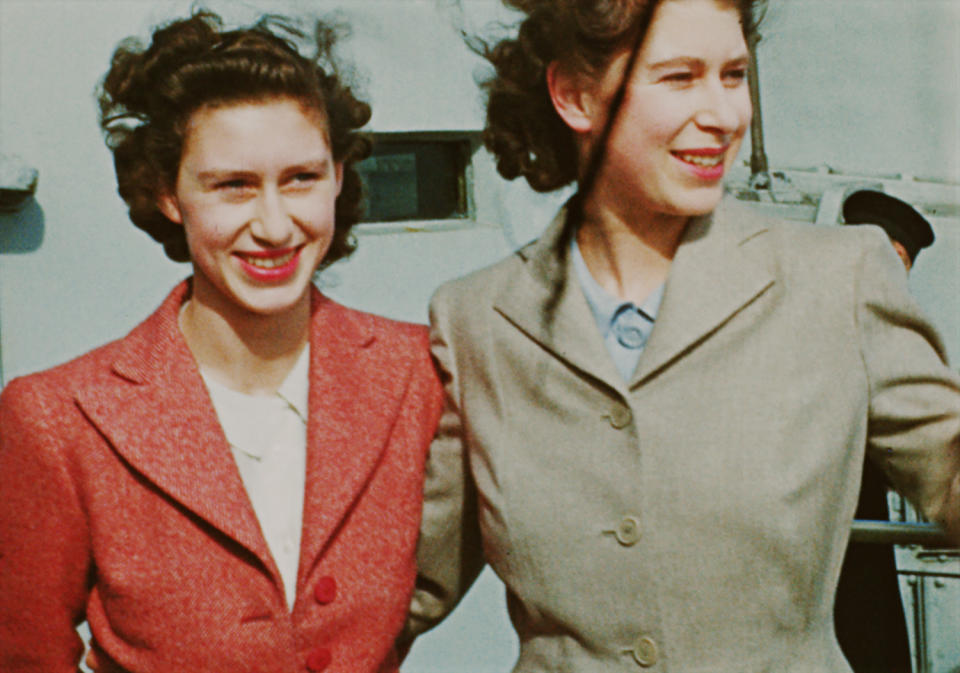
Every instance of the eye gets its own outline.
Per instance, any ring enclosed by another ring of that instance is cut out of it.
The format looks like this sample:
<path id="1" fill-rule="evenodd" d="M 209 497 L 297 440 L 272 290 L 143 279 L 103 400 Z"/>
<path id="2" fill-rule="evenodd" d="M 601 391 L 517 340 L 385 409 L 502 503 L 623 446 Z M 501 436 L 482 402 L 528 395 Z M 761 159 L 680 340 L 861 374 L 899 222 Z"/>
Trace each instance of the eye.
<path id="1" fill-rule="evenodd" d="M 695 75 L 690 71 L 674 71 L 666 74 L 662 77 L 662 81 L 674 83 L 684 83 L 692 81 Z"/>
<path id="2" fill-rule="evenodd" d="M 746 67 L 735 67 L 724 71 L 723 76 L 724 81 L 734 85 L 738 84 L 747 79 L 748 71 Z"/>
<path id="3" fill-rule="evenodd" d="M 292 174 L 282 181 L 282 186 L 287 189 L 294 191 L 304 191 L 312 189 L 321 178 L 321 174 L 315 171 L 300 171 Z"/>
<path id="4" fill-rule="evenodd" d="M 217 189 L 231 191 L 244 189 L 249 186 L 249 182 L 241 178 L 236 178 L 219 182 L 215 185 Z"/>

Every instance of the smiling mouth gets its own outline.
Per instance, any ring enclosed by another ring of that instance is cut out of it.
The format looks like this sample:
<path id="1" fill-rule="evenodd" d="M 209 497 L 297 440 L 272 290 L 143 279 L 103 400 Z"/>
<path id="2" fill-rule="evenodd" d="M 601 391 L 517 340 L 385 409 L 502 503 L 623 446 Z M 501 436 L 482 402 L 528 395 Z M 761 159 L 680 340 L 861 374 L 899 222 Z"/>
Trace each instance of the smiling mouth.
<path id="1" fill-rule="evenodd" d="M 282 254 L 266 256 L 241 253 L 236 253 L 244 262 L 254 267 L 262 269 L 273 269 L 282 267 L 290 262 L 299 253 L 299 248 L 294 248 Z"/>
<path id="2" fill-rule="evenodd" d="M 725 154 L 725 149 L 718 149 L 714 150 L 698 150 L 691 152 L 675 151 L 671 153 L 682 161 L 701 167 L 708 168 L 713 168 L 718 166 L 723 162 Z"/>

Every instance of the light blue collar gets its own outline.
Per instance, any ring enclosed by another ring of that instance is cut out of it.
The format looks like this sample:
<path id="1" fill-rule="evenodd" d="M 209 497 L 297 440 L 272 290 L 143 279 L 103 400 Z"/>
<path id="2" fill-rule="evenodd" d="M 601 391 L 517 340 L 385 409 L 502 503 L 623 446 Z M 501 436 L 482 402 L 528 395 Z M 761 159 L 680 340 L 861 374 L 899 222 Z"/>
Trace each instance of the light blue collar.
<path id="1" fill-rule="evenodd" d="M 607 337 L 618 314 L 622 312 L 624 308 L 636 308 L 651 322 L 655 322 L 662 299 L 665 284 L 661 284 L 652 292 L 647 297 L 638 308 L 633 302 L 623 300 L 604 289 L 594 278 L 587 267 L 580 250 L 575 235 L 571 242 L 572 263 L 577 277 L 602 336 Z"/>

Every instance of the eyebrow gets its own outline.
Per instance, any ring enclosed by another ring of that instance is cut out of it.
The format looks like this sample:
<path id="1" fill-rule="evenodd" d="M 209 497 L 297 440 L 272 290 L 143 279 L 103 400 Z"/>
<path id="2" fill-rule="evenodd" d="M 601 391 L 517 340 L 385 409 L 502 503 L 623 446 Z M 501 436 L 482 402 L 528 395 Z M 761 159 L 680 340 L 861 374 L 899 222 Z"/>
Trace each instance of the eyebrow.
<path id="1" fill-rule="evenodd" d="M 327 175 L 333 163 L 332 157 L 328 159 L 322 159 L 310 160 L 303 162 L 292 164 L 281 171 L 281 175 L 287 176 L 305 172 L 315 173 L 322 177 Z"/>
<path id="2" fill-rule="evenodd" d="M 242 169 L 217 168 L 198 172 L 197 179 L 204 182 L 214 182 L 230 178 L 247 177 L 259 175 L 257 171 Z M 330 159 L 314 159 L 292 164 L 284 168 L 280 173 L 284 175 L 294 174 L 302 172 L 316 172 L 324 175 L 328 170 Z"/>
<path id="3" fill-rule="evenodd" d="M 233 178 L 253 175 L 255 172 L 239 169 L 234 170 L 230 169 L 214 169 L 207 171 L 203 171 L 197 174 L 197 179 L 206 182 L 213 182 L 227 178 Z"/>
<path id="4" fill-rule="evenodd" d="M 704 62 L 703 59 L 695 57 L 679 56 L 650 64 L 647 66 L 649 70 L 654 71 L 664 70 L 675 67 L 700 65 Z M 724 61 L 723 67 L 737 66 L 741 65 L 748 66 L 750 59 L 749 54 L 743 54 Z"/>

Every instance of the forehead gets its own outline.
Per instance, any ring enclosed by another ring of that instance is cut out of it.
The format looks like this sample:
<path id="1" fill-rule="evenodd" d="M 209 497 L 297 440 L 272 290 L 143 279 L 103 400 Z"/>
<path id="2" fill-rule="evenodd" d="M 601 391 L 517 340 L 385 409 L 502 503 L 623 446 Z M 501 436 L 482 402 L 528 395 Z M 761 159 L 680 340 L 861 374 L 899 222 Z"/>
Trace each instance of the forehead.
<path id="1" fill-rule="evenodd" d="M 642 77 L 643 73 L 652 74 L 652 69 L 659 64 L 675 61 L 696 61 L 719 63 L 748 58 L 749 54 L 743 32 L 740 13 L 731 0 L 662 0 L 657 7 L 641 46 L 633 77 Z M 629 59 L 632 45 L 628 43 L 615 53 L 598 79 L 587 77 L 582 81 L 586 87 L 599 89 L 610 96 L 621 84 L 624 69 Z"/>
<path id="2" fill-rule="evenodd" d="M 188 117 L 184 129 L 185 141 L 198 134 L 208 135 L 213 132 L 232 133 L 237 134 L 254 127 L 271 135 L 284 133 L 291 125 L 299 128 L 313 127 L 321 132 L 326 140 L 329 135 L 329 125 L 326 113 L 320 106 L 296 98 L 284 97 L 273 97 L 264 99 L 230 101 L 206 104 L 193 111 Z"/>
<path id="3" fill-rule="evenodd" d="M 273 99 L 265 101 L 244 102 L 202 107 L 190 116 L 185 131 L 180 167 L 220 164 L 252 166 L 257 165 L 266 166 L 326 158 L 330 153 L 328 125 L 325 114 L 315 109 L 305 106 L 295 99 Z"/>
<path id="4" fill-rule="evenodd" d="M 222 103 L 205 105 L 196 110 L 189 116 L 184 131 L 186 141 L 197 136 L 208 136 L 240 135 L 254 133 L 276 136 L 288 135 L 292 129 L 300 130 L 317 130 L 326 138 L 330 130 L 325 111 L 292 98 L 272 98 L 263 100 Z"/>
<path id="5" fill-rule="evenodd" d="M 650 62 L 677 57 L 737 58 L 743 55 L 747 50 L 744 38 L 740 12 L 730 0 L 662 0 L 655 11 L 651 24 L 642 46 L 640 54 L 642 61 Z"/>

